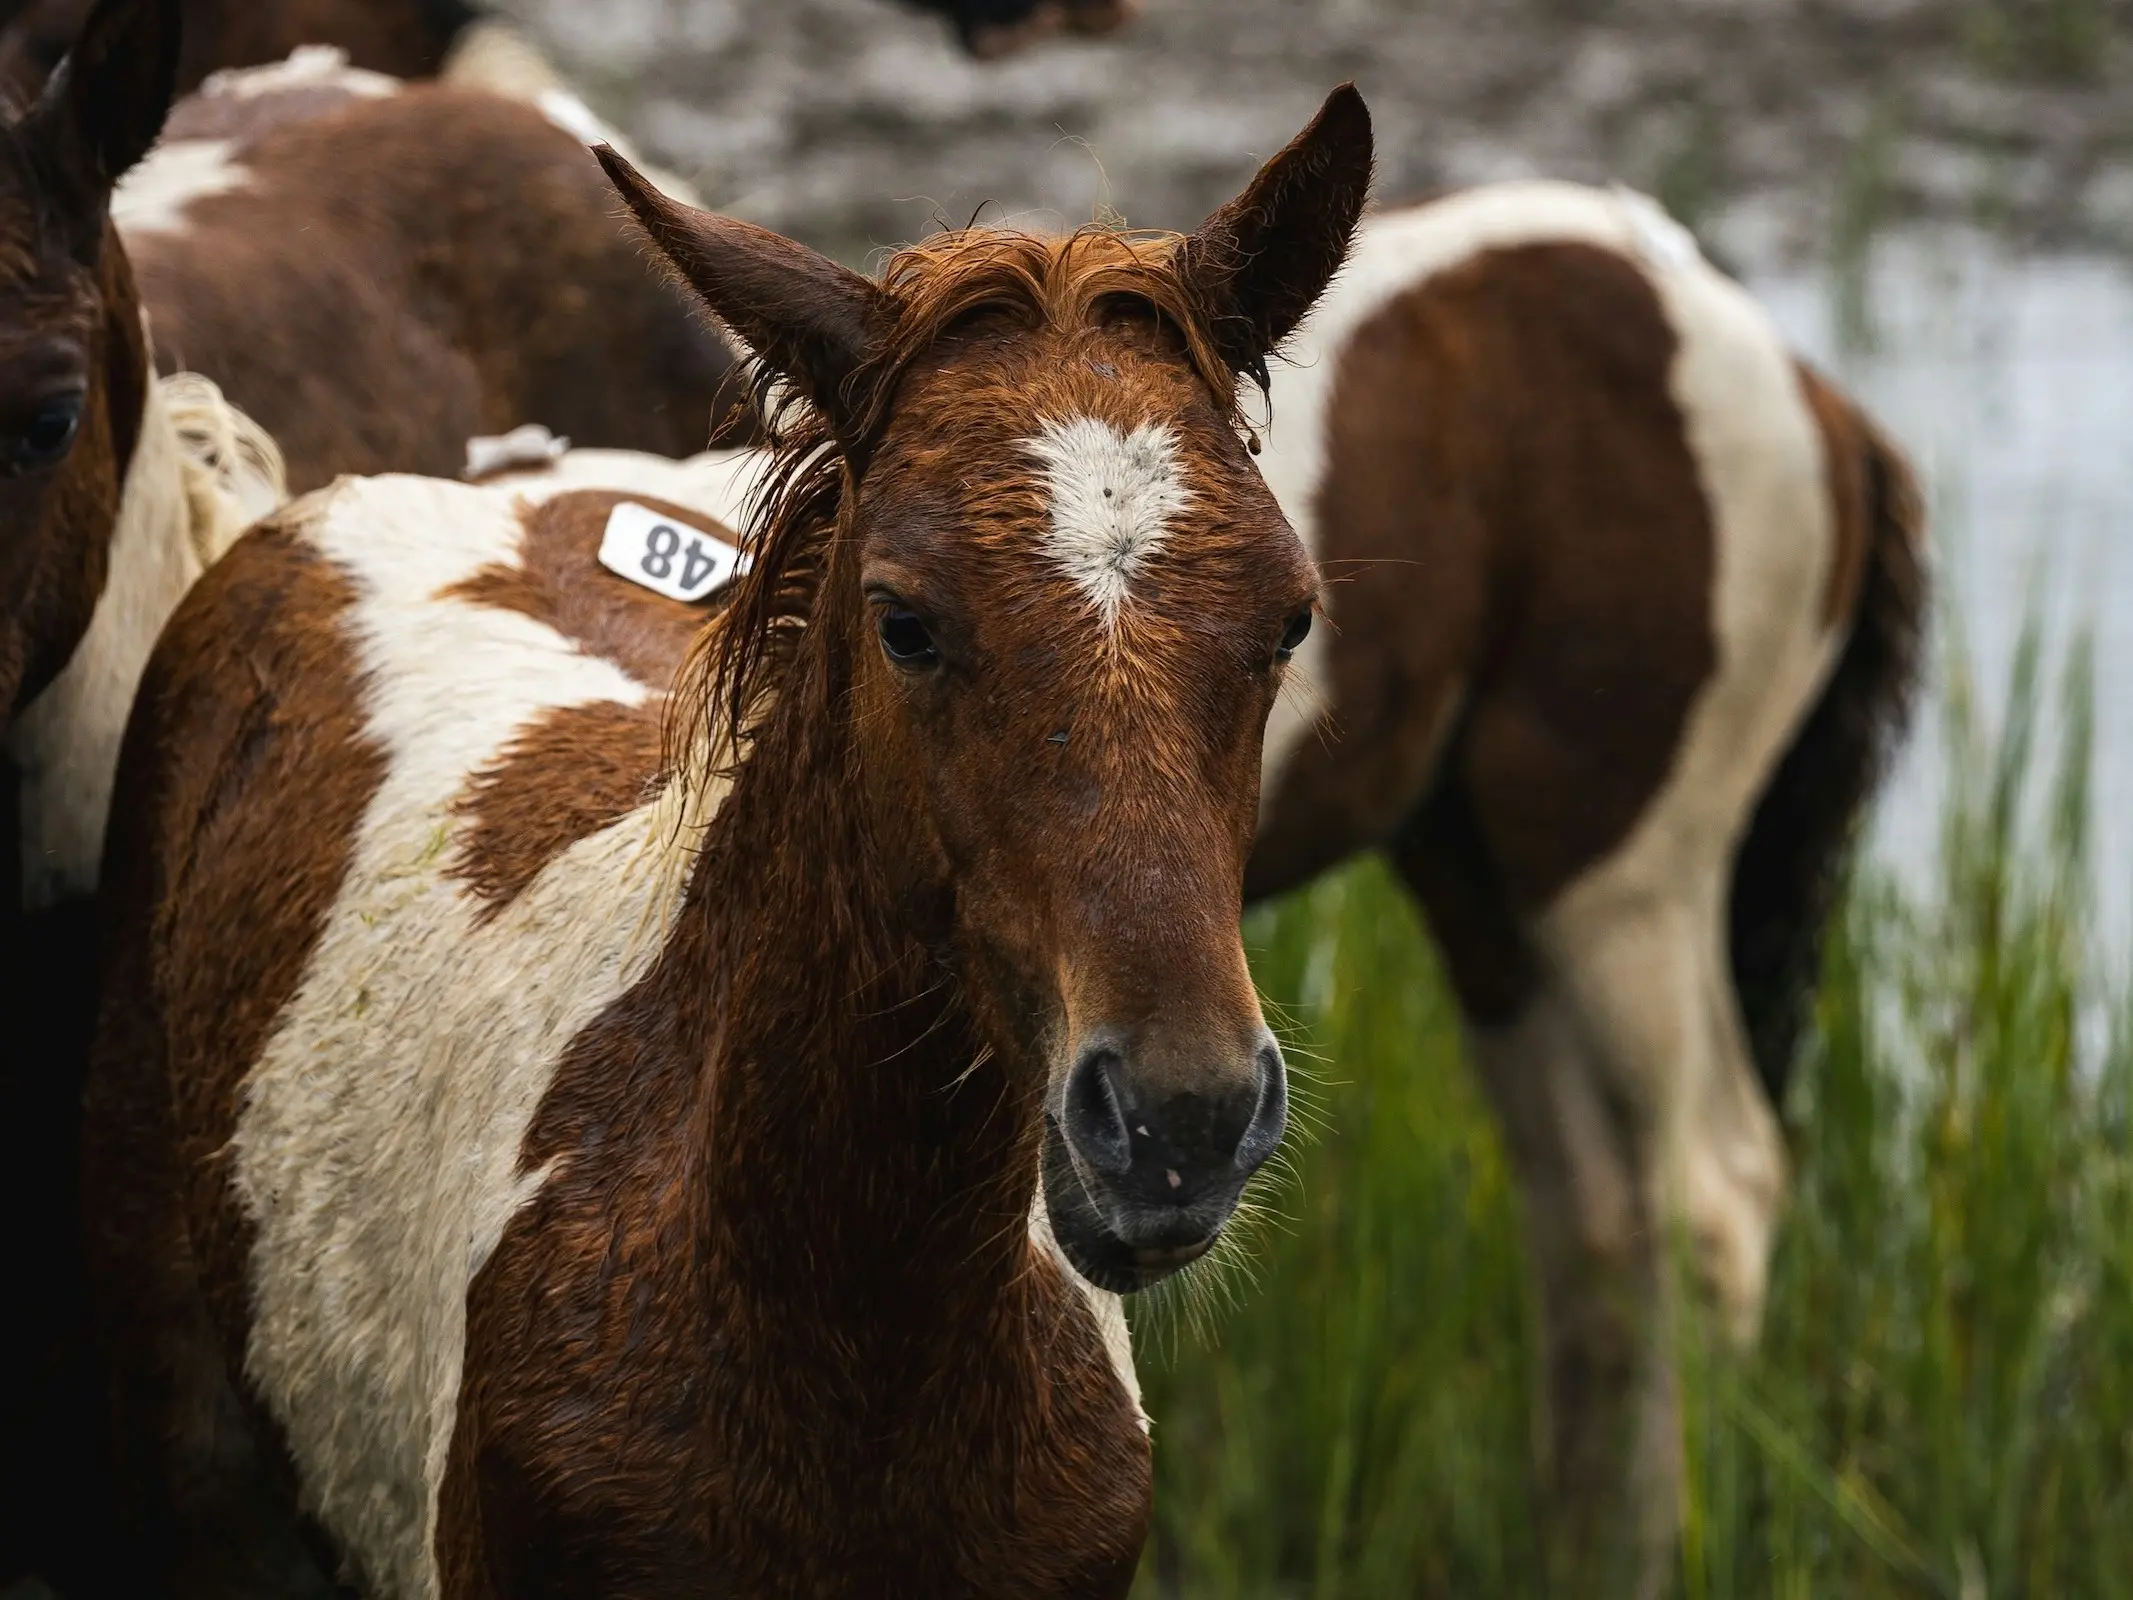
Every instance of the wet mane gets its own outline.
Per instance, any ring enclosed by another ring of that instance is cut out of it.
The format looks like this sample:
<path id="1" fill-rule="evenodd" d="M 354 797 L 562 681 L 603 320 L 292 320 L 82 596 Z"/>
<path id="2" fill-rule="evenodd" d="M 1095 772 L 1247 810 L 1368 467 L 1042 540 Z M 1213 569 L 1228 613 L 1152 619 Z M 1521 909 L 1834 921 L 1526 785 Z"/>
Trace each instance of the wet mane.
<path id="1" fill-rule="evenodd" d="M 670 715 L 670 747 L 711 753 L 715 767 L 738 757 L 744 740 L 719 731 L 752 729 L 794 655 L 816 598 L 847 498 L 885 432 L 900 383 L 918 359 L 953 329 L 983 314 L 1006 314 L 1032 333 L 1090 328 L 1119 313 L 1145 316 L 1174 331 L 1218 410 L 1236 422 L 1235 380 L 1217 351 L 1210 314 L 1174 265 L 1183 235 L 1089 225 L 1060 238 L 986 227 L 944 231 L 891 255 L 879 279 L 895 314 L 875 357 L 853 374 L 845 390 L 846 414 L 859 420 L 841 435 L 818 409 L 792 399 L 773 372 L 758 370 L 757 385 L 765 414 L 776 416 L 769 456 L 744 543 L 753 567 L 731 587 L 723 612 L 702 632 L 680 676 Z"/>

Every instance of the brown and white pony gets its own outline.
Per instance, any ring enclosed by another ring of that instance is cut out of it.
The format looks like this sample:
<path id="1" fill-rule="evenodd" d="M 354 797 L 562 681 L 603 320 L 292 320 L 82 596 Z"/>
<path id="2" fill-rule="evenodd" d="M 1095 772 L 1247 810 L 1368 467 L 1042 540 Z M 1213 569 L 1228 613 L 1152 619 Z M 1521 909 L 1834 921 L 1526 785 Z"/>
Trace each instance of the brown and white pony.
<path id="1" fill-rule="evenodd" d="M 314 61 L 230 78 L 175 109 L 165 141 L 142 162 L 165 117 L 177 44 L 175 0 L 102 0 L 71 68 L 5 136 L 11 152 L 0 233 L 16 250 L 19 308 L 4 318 L 16 356 L 0 375 L 17 427 L 0 441 L 12 475 L 0 500 L 9 568 L 0 608 L 0 695 L 24 798 L 23 897 L 42 907 L 93 885 L 103 800 L 132 681 L 158 628 L 216 544 L 196 527 L 199 499 L 178 492 L 179 448 L 148 363 L 144 311 L 163 367 L 204 372 L 278 444 L 290 488 L 303 491 L 347 472 L 458 472 L 469 438 L 536 421 L 584 446 L 626 446 L 679 456 L 701 447 L 733 356 L 679 292 L 653 274 L 613 214 L 612 192 L 578 139 L 522 104 L 440 87 L 416 87 Z"/>
<path id="2" fill-rule="evenodd" d="M 728 345 L 696 318 L 686 296 L 653 272 L 620 222 L 584 137 L 607 132 L 554 94 L 537 107 L 448 85 L 413 85 L 340 66 L 329 52 L 306 52 L 279 66 L 222 76 L 174 109 L 161 143 L 118 189 L 111 209 L 153 323 L 159 365 L 203 371 L 279 441 L 298 493 L 346 472 L 458 473 L 466 439 L 536 421 L 582 447 L 630 448 L 681 456 L 703 448 L 734 362 Z"/>
<path id="3" fill-rule="evenodd" d="M 185 45 L 179 68 L 179 92 L 195 90 L 216 71 L 275 63 L 305 45 L 336 45 L 359 67 L 404 79 L 481 77 L 472 59 L 507 39 L 517 54 L 531 45 L 507 20 L 468 0 L 184 0 Z M 1116 30 L 1137 14 L 1141 0 L 905 0 L 908 5 L 938 13 L 948 21 L 966 50 L 982 59 L 998 59 L 1054 34 L 1096 35 Z M 33 96 L 79 36 L 93 0 L 22 0 L 0 11 L 0 83 L 25 100 Z"/>
<path id="4" fill-rule="evenodd" d="M 896 256 L 874 283 L 763 231 L 675 206 L 614 157 L 609 168 L 662 253 L 809 408 L 777 446 L 753 566 L 709 631 L 592 561 L 617 492 L 349 479 L 255 529 L 192 591 L 155 651 L 129 728 L 108 858 L 108 976 L 88 1107 L 90 1242 L 134 1522 L 127 1595 L 292 1593 L 306 1524 L 367 1595 L 1123 1595 L 1148 1516 L 1148 1446 L 1116 1299 L 1204 1253 L 1284 1128 L 1283 1059 L 1261 1018 L 1237 932 L 1265 721 L 1316 597 L 1316 572 L 1249 459 L 1235 387 L 1293 327 L 1339 264 L 1369 182 L 1368 115 L 1351 88 L 1192 237 L 948 233 Z M 627 479 L 617 486 L 683 526 L 702 514 Z"/>
<path id="5" fill-rule="evenodd" d="M 1521 182 L 1375 216 L 1274 373 L 1261 469 L 1324 572 L 1327 625 L 1311 633 L 1267 734 L 1249 896 L 1278 894 L 1359 849 L 1383 849 L 1420 903 L 1445 962 L 1521 1182 L 1544 1314 L 1551 1464 L 1573 1592 L 1604 1592 L 1609 1568 L 1646 1594 L 1662 1589 L 1679 1512 L 1681 1423 L 1673 1383 L 1669 1248 L 1677 1224 L 1724 1329 L 1746 1344 L 1757 1326 L 1785 1171 L 1774 1100 L 1783 1091 L 1848 840 L 1908 706 L 1925 595 L 1919 502 L 1906 464 L 1856 408 L 1789 354 L 1765 315 L 1650 201 L 1626 192 Z"/>
<path id="6" fill-rule="evenodd" d="M 298 488 L 353 470 L 460 468 L 467 438 L 536 419 L 587 444 L 626 444 L 678 454 L 701 446 L 731 356 L 683 295 L 648 269 L 588 151 L 536 111 L 492 98 L 313 67 L 235 77 L 177 110 L 172 139 L 141 163 L 164 118 L 178 45 L 172 0 L 109 0 L 96 11 L 74 64 L 0 138 L 0 737 L 0 995 L 9 1038 L 0 1077 L 8 1213 L 53 1218 L 34 1250 L 63 1250 L 74 1230 L 61 1224 L 93 973 L 88 912 L 120 733 L 147 650 L 184 591 L 245 523 L 283 498 L 282 457 L 258 428 L 192 377 L 156 378 L 151 357 L 208 371 L 281 439 Z M 59 1391 L 24 1344 L 40 1338 L 28 1305 L 7 1319 L 0 1399 L 0 1583 L 14 1564 L 17 1530 L 51 1525 L 38 1497 L 65 1475 L 20 1440 L 24 1413 Z M 24 1265 L 36 1309 L 61 1304 L 64 1266 L 36 1252 Z"/>

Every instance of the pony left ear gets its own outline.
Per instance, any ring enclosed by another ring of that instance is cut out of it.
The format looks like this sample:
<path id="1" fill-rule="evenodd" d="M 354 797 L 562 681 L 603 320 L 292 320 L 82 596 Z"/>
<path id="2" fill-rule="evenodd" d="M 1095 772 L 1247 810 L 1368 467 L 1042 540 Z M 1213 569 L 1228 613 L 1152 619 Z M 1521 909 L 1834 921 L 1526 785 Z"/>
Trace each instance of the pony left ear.
<path id="1" fill-rule="evenodd" d="M 887 294 L 871 281 L 797 243 L 762 228 L 680 204 L 660 192 L 609 145 L 599 145 L 594 153 L 660 254 L 716 315 L 770 368 L 796 385 L 842 438 L 849 440 L 864 420 L 855 414 L 851 378 L 878 353 L 892 308 Z"/>
<path id="2" fill-rule="evenodd" d="M 1261 168 L 1243 193 L 1217 211 L 1179 247 L 1176 269 L 1199 302 L 1220 354 L 1232 370 L 1267 385 L 1265 358 L 1296 328 L 1344 261 L 1369 191 L 1374 158 L 1370 112 L 1351 82 L 1334 89 L 1310 124 Z"/>
<path id="3" fill-rule="evenodd" d="M 93 250 L 102 237 L 106 210 L 114 186 L 144 156 L 160 134 L 175 95 L 181 37 L 181 0 L 98 0 L 78 38 L 21 124 L 22 136 L 60 200 L 78 253 Z"/>

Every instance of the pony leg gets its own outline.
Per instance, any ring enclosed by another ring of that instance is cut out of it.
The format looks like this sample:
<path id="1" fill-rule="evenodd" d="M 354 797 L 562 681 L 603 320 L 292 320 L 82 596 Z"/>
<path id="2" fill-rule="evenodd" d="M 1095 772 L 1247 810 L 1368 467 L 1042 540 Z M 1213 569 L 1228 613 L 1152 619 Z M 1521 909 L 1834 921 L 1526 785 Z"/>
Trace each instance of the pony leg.
<path id="1" fill-rule="evenodd" d="M 1732 1339 L 1750 1340 L 1760 1310 L 1770 1237 L 1783 1191 L 1782 1149 L 1775 1120 L 1756 1082 L 1729 979 L 1717 869 L 1688 873 L 1675 851 L 1658 871 L 1651 852 L 1632 847 L 1588 872 L 1537 915 L 1517 916 L 1497 879 L 1496 855 L 1457 781 L 1447 785 L 1394 846 L 1394 861 L 1423 903 L 1463 1006 L 1477 1067 L 1499 1117 L 1521 1189 L 1543 1320 L 1540 1448 L 1553 1505 L 1552 1558 L 1564 1593 L 1663 1593 L 1679 1524 L 1682 1467 L 1680 1414 L 1674 1363 L 1676 1241 L 1690 1245 L 1697 1285 Z"/>
<path id="2" fill-rule="evenodd" d="M 1679 1398 L 1675 1378 L 1677 1328 L 1697 1337 L 1677 1298 L 1677 1260 L 1684 1246 L 1699 1298 L 1732 1344 L 1752 1342 L 1764 1299 L 1769 1248 L 1784 1189 L 1783 1147 L 1775 1118 L 1757 1083 L 1730 985 L 1715 873 L 1699 892 L 1679 896 L 1603 868 L 1568 893 L 1530 928 L 1544 986 L 1511 1027 L 1476 1033 L 1477 1054 L 1519 1159 L 1546 1313 L 1553 1468 L 1579 1570 L 1618 1573 L 1628 1593 L 1663 1593 L 1679 1525 L 1682 1467 Z"/>
<path id="3" fill-rule="evenodd" d="M 1629 1146 L 1635 1177 L 1654 1215 L 1681 1232 L 1691 1254 L 1695 1285 L 1730 1342 L 1743 1349 L 1752 1344 L 1761 1319 L 1771 1242 L 1785 1191 L 1784 1149 L 1776 1115 L 1759 1082 L 1728 967 L 1721 873 L 1716 863 L 1682 892 L 1604 868 L 1571 889 L 1537 921 L 1533 940 L 1575 1018 L 1596 1083 L 1633 1132 Z"/>
<path id="4" fill-rule="evenodd" d="M 1575 1005 L 1550 987 L 1534 994 L 1513 1022 L 1469 1030 L 1475 1061 L 1499 1117 L 1522 1193 L 1529 1258 L 1537 1280 L 1541 1313 L 1539 1453 L 1551 1504 L 1551 1570 L 1557 1592 L 1644 1595 L 1660 1591 L 1677 1528 L 1681 1470 L 1679 1413 L 1669 1333 L 1673 1310 L 1662 1217 L 1644 1180 L 1647 1140 L 1611 1101 L 1593 1062 Z"/>

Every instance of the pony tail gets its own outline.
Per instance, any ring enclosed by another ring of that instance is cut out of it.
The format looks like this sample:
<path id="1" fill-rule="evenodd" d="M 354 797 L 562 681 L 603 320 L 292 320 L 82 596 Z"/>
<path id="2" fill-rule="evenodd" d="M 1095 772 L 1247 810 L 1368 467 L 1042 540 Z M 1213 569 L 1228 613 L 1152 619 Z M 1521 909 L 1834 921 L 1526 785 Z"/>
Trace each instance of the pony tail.
<path id="1" fill-rule="evenodd" d="M 1923 502 L 1915 479 L 1900 453 L 1854 407 L 1849 418 L 1859 437 L 1869 543 L 1850 633 L 1835 668 L 1764 792 L 1734 866 L 1730 915 L 1730 950 L 1735 985 L 1759 1075 L 1774 1104 L 1781 1102 L 1820 972 L 1823 933 L 1835 907 L 1862 814 L 1909 719 L 1919 673 L 1929 585 L 1925 559 Z"/>

